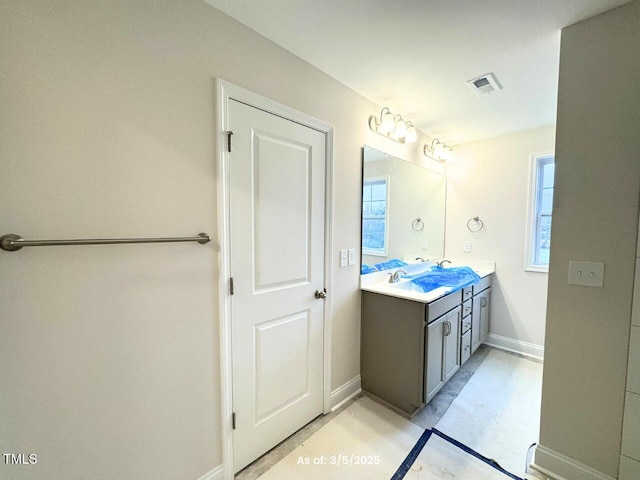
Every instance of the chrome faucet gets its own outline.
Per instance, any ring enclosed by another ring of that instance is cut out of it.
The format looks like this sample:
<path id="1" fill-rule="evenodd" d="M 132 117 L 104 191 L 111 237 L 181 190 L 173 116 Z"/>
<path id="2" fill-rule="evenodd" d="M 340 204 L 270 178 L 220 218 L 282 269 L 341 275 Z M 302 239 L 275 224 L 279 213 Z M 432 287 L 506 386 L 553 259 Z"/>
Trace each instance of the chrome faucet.
<path id="1" fill-rule="evenodd" d="M 452 262 L 446 259 L 444 259 L 439 262 L 437 262 L 437 266 L 443 269 L 444 263 L 448 263 L 451 264 Z"/>
<path id="2" fill-rule="evenodd" d="M 416 257 L 415 260 L 418 261 L 422 262 L 426 262 L 428 259 L 426 260 L 422 257 Z"/>
<path id="3" fill-rule="evenodd" d="M 390 275 L 389 279 L 389 283 L 395 283 L 399 282 L 400 278 L 399 278 L 401 273 L 402 274 L 407 275 L 407 272 L 403 270 L 398 270 L 392 274 L 388 274 Z"/>

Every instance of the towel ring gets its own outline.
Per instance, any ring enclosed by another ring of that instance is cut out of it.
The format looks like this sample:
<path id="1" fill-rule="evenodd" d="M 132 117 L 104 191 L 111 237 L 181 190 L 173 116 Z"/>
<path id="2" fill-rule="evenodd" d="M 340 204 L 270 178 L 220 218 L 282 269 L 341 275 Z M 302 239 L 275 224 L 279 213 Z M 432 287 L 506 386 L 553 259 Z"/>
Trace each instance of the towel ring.
<path id="1" fill-rule="evenodd" d="M 478 233 L 484 230 L 484 222 L 477 216 L 470 218 L 467 223 L 467 228 L 470 232 L 474 233 Z"/>
<path id="2" fill-rule="evenodd" d="M 424 223 L 419 216 L 418 218 L 414 219 L 412 223 L 412 229 L 415 231 L 422 231 L 424 228 Z"/>

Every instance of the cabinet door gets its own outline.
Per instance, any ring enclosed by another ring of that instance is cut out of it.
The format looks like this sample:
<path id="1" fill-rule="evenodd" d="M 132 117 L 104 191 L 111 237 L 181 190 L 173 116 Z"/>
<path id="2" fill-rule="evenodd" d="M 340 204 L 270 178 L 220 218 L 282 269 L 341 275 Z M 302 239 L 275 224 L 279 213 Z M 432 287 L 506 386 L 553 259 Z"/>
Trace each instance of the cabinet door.
<path id="1" fill-rule="evenodd" d="M 457 307 L 445 316 L 443 332 L 444 355 L 443 372 L 444 382 L 447 382 L 460 367 L 460 335 L 461 313 L 461 307 Z"/>
<path id="2" fill-rule="evenodd" d="M 481 343 L 481 329 L 480 325 L 481 321 L 481 305 L 482 303 L 480 294 L 473 297 L 472 317 L 471 336 L 471 353 L 475 352 Z"/>
<path id="3" fill-rule="evenodd" d="M 444 346 L 443 341 L 445 316 L 443 316 L 428 325 L 426 335 L 426 353 L 425 358 L 426 362 L 425 369 L 426 376 L 425 389 L 425 401 L 429 401 L 440 389 L 444 385 L 443 366 L 443 360 Z"/>
<path id="4" fill-rule="evenodd" d="M 425 305 L 421 303 L 363 291 L 362 304 L 361 356 L 361 375 L 362 389 L 370 393 L 410 415 L 423 406 L 424 400 L 424 376 L 425 357 L 424 353 Z"/>
<path id="5" fill-rule="evenodd" d="M 481 304 L 480 334 L 481 342 L 485 342 L 489 334 L 490 314 L 491 286 L 482 292 L 481 297 L 482 297 Z"/>
<path id="6" fill-rule="evenodd" d="M 472 352 L 475 352 L 481 343 L 485 341 L 489 333 L 491 286 L 473 297 L 472 320 Z"/>

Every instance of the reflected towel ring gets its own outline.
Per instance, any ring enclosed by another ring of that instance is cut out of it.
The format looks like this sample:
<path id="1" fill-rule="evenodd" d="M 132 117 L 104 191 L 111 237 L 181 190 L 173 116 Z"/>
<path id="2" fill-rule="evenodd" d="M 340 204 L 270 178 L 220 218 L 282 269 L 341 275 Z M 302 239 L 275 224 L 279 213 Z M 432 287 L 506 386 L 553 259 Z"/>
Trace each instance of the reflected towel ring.
<path id="1" fill-rule="evenodd" d="M 412 229 L 415 231 L 422 231 L 424 228 L 424 223 L 419 216 L 418 218 L 414 219 L 412 223 Z"/>
<path id="2" fill-rule="evenodd" d="M 484 224 L 482 220 L 477 216 L 470 218 L 467 223 L 467 228 L 470 232 L 474 233 L 478 233 L 484 230 Z"/>

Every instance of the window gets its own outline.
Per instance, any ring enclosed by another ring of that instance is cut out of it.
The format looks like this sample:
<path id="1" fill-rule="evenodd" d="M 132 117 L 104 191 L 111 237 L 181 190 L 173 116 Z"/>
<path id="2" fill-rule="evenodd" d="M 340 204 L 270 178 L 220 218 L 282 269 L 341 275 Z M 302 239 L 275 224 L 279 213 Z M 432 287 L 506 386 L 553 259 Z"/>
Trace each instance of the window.
<path id="1" fill-rule="evenodd" d="M 389 182 L 388 177 L 373 178 L 365 179 L 363 187 L 363 197 L 362 210 L 363 214 L 362 229 L 363 254 L 382 256 L 387 256 L 388 232 L 388 196 Z"/>
<path id="2" fill-rule="evenodd" d="M 527 224 L 527 243 L 525 265 L 525 270 L 531 271 L 548 272 L 551 231 L 552 211 L 555 167 L 553 154 L 544 154 L 540 155 L 532 155 L 530 161 L 529 216 Z"/>

